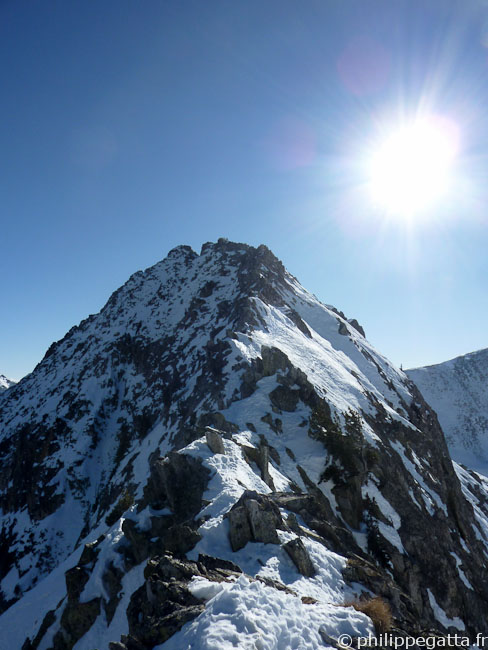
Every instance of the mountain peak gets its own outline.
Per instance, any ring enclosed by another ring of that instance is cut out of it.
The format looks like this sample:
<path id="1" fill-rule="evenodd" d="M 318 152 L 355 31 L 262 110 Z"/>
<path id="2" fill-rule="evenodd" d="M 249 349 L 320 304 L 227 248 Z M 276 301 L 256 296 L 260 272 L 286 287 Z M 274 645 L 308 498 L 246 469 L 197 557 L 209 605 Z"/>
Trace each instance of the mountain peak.
<path id="1" fill-rule="evenodd" d="M 0 391 L 3 391 L 9 388 L 14 385 L 15 385 L 16 382 L 7 378 L 4 374 L 0 374 Z"/>
<path id="2" fill-rule="evenodd" d="M 33 372 L 0 399 L 0 548 L 9 549 L 0 563 L 0 645 L 17 650 L 32 643 L 61 650 L 98 647 L 149 648 L 168 642 L 168 648 L 199 647 L 194 639 L 205 638 L 229 598 L 240 611 L 252 611 L 275 636 L 267 648 L 288 650 L 271 604 L 279 602 L 310 639 L 311 648 L 345 629 L 367 635 L 372 628 L 368 617 L 344 606 L 344 598 L 372 592 L 388 600 L 400 628 L 412 632 L 412 621 L 426 629 L 446 630 L 451 625 L 484 631 L 488 589 L 482 577 L 485 520 L 474 516 L 454 472 L 437 419 L 413 384 L 363 337 L 358 323 L 319 301 L 300 284 L 265 245 L 254 247 L 221 239 L 204 245 L 199 256 L 188 246 L 175 247 L 164 260 L 134 275 L 112 295 L 100 312 L 87 318 L 53 346 Z M 249 634 L 250 619 L 241 634 Z"/>
<path id="3" fill-rule="evenodd" d="M 169 251 L 167 257 L 171 259 L 184 257 L 185 259 L 189 258 L 194 259 L 197 255 L 190 246 L 186 245 L 179 245 Z"/>
<path id="4" fill-rule="evenodd" d="M 488 476 L 488 393 L 486 388 L 488 384 L 488 348 L 477 351 L 463 355 L 439 364 L 408 370 L 407 375 L 416 383 L 424 397 L 436 411 L 447 440 L 452 459 Z"/>

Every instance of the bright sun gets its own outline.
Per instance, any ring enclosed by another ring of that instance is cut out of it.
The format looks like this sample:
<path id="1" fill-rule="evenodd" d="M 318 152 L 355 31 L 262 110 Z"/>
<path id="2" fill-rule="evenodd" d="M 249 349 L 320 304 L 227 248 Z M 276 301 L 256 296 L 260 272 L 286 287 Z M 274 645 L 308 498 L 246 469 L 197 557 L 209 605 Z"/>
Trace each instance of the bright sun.
<path id="1" fill-rule="evenodd" d="M 375 149 L 368 164 L 369 186 L 373 201 L 389 215 L 402 218 L 411 218 L 425 213 L 446 194 L 452 179 L 452 168 L 458 149 L 458 131 L 456 125 L 448 119 L 440 117 L 422 118 L 393 130 Z"/>

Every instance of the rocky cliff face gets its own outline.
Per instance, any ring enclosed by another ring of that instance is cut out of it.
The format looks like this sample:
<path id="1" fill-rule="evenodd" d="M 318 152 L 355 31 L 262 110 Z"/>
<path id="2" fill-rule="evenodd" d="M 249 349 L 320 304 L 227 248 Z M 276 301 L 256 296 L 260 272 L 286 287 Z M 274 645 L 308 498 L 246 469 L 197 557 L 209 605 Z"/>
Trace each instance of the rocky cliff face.
<path id="1" fill-rule="evenodd" d="M 228 647 L 293 648 L 300 638 L 311 648 L 334 644 L 339 634 L 364 635 L 373 629 L 369 618 L 344 603 L 362 592 L 382 596 L 391 605 L 397 630 L 413 633 L 421 630 L 487 632 L 488 586 L 485 573 L 487 529 L 482 494 L 471 475 L 457 479 L 437 417 L 405 374 L 394 367 L 367 342 L 358 323 L 320 302 L 297 282 L 266 247 L 254 248 L 221 240 L 203 246 L 200 256 L 185 245 L 172 250 L 164 261 L 134 276 L 111 297 L 100 313 L 84 321 L 51 347 L 33 373 L 0 396 L 0 508 L 1 648 L 114 649 Z"/>
<path id="2" fill-rule="evenodd" d="M 407 374 L 417 385 L 425 398 L 437 413 L 448 444 L 451 455 L 454 460 L 488 476 L 488 349 L 483 349 L 437 365 L 408 370 Z"/>

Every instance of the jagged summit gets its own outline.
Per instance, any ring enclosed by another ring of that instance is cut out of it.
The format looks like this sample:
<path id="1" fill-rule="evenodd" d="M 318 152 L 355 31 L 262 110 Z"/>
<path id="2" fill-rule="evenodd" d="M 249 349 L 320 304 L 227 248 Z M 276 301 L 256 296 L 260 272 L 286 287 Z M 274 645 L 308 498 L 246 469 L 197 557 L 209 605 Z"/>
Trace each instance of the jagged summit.
<path id="1" fill-rule="evenodd" d="M 425 398 L 437 413 L 448 443 L 451 455 L 454 460 L 488 476 L 488 349 L 482 349 L 436 365 L 408 370 L 407 374 L 418 386 Z"/>
<path id="2" fill-rule="evenodd" d="M 9 379 L 4 375 L 0 373 L 0 392 L 1 392 L 9 388 L 15 384 L 16 382 L 13 381 Z"/>
<path id="3" fill-rule="evenodd" d="M 265 626 L 253 639 L 267 650 L 292 648 L 296 636 L 308 635 L 310 649 L 342 632 L 368 634 L 372 621 L 342 603 L 364 589 L 387 598 L 401 629 L 483 629 L 488 594 L 483 567 L 488 528 L 480 505 L 475 518 L 463 475 L 463 490 L 454 472 L 438 421 L 410 380 L 367 342 L 358 324 L 308 293 L 266 246 L 253 247 L 223 240 L 203 245 L 200 256 L 187 246 L 175 247 L 162 262 L 135 274 L 111 296 L 102 310 L 86 319 L 51 347 L 34 371 L 0 397 L 0 605 L 6 611 L 0 619 L 0 647 L 72 649 L 114 648 L 195 647 L 216 628 L 225 643 L 247 643 L 253 624 Z M 277 606 L 293 617 L 293 628 L 272 614 Z M 236 623 L 230 612 L 244 612 Z"/>

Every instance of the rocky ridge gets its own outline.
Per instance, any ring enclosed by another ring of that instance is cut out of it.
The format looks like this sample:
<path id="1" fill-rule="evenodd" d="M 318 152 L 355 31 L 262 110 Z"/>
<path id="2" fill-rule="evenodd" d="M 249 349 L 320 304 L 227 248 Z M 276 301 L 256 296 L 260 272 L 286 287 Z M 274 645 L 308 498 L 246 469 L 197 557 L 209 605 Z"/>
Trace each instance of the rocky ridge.
<path id="1" fill-rule="evenodd" d="M 253 639 L 263 648 L 293 648 L 294 638 L 307 638 L 311 648 L 332 644 L 339 634 L 366 635 L 373 629 L 370 619 L 343 603 L 361 593 L 381 595 L 391 605 L 398 633 L 484 631 L 488 591 L 485 569 L 488 529 L 483 492 L 471 475 L 456 477 L 437 418 L 413 383 L 368 343 L 359 324 L 309 294 L 267 248 L 221 241 L 203 246 L 200 256 L 186 246 L 175 248 L 161 263 L 135 275 L 111 297 L 99 314 L 91 316 L 51 347 L 33 373 L 0 396 L 0 547 L 1 604 L 0 647 L 70 649 L 200 648 L 197 641 L 219 631 L 222 645 L 231 638 Z M 295 612 L 291 629 L 272 611 Z"/>
<path id="2" fill-rule="evenodd" d="M 0 373 L 0 392 L 6 390 L 15 384 L 16 382 L 13 381 L 9 379 L 4 375 Z"/>

